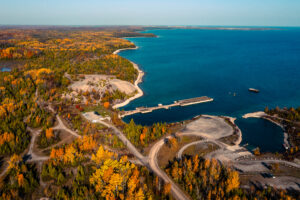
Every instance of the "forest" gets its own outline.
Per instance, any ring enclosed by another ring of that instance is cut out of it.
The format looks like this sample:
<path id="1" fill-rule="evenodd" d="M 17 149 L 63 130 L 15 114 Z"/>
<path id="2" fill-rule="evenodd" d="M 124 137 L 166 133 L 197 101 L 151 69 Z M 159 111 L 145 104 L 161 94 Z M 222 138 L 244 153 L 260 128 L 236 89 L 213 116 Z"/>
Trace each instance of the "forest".
<path id="1" fill-rule="evenodd" d="M 124 132 L 127 136 L 130 141 L 137 146 L 145 147 L 147 146 L 154 141 L 160 138 L 166 134 L 168 129 L 167 130 L 167 125 L 164 123 L 156 123 L 154 124 L 150 127 L 138 125 L 137 126 L 133 120 L 131 120 L 129 124 L 126 124 L 124 128 Z"/>
<path id="2" fill-rule="evenodd" d="M 44 196 L 55 199 L 159 199 L 162 197 L 166 199 L 170 199 L 168 186 L 162 181 L 149 172 L 145 167 L 139 167 L 129 162 L 126 156 L 120 157 L 114 153 L 103 149 L 103 146 L 100 145 L 99 149 L 90 157 L 88 156 L 96 146 L 96 142 L 91 138 L 85 138 L 62 148 L 52 149 L 50 155 L 50 159 L 43 164 L 41 172 L 41 179 L 40 184 L 46 185 L 43 191 Z M 35 165 L 25 163 L 20 156 L 15 154 L 10 158 L 7 176 L 1 182 L 1 199 L 31 199 L 37 195 L 32 193 L 39 187 L 39 179 Z M 155 186 L 161 185 L 160 190 Z"/>
<path id="3" fill-rule="evenodd" d="M 208 200 L 213 199 L 217 200 L 218 199 L 271 199 L 275 200 L 280 199 L 297 199 L 297 195 L 293 196 L 288 195 L 286 191 L 270 187 L 266 189 L 256 188 L 252 188 L 248 190 L 240 188 L 239 173 L 233 169 L 232 169 L 221 164 L 215 159 L 210 160 L 201 158 L 197 155 L 192 157 L 185 156 L 180 160 L 176 160 L 176 159 L 169 163 L 165 170 L 170 177 L 184 188 L 190 195 L 194 199 L 206 199 Z"/>
<path id="4" fill-rule="evenodd" d="M 172 199 L 171 184 L 164 181 L 153 173 L 147 165 L 141 165 L 133 154 L 126 147 L 126 143 L 119 138 L 112 128 L 100 123 L 96 123 L 84 117 L 85 113 L 92 112 L 99 117 L 108 117 L 114 128 L 120 130 L 133 145 L 144 154 L 144 150 L 158 140 L 166 136 L 174 135 L 173 124 L 157 123 L 150 126 L 137 125 L 132 119 L 128 124 L 122 121 L 119 116 L 120 110 L 111 108 L 116 100 L 122 101 L 130 97 L 119 90 L 105 92 L 100 101 L 93 101 L 101 97 L 95 91 L 87 92 L 80 91 L 81 98 L 78 102 L 64 97 L 72 92 L 69 86 L 75 81 L 86 74 L 96 74 L 111 75 L 116 78 L 133 83 L 137 79 L 138 72 L 130 61 L 112 53 L 121 48 L 132 48 L 136 46 L 122 37 L 156 37 L 150 33 L 143 33 L 148 27 L 129 26 L 85 27 L 0 27 L 0 68 L 5 67 L 11 68 L 11 72 L 0 72 L 0 199 L 38 199 L 44 197 L 55 199 L 105 199 L 109 200 L 140 199 Z M 272 188 L 262 189 L 257 188 L 248 190 L 241 188 L 238 172 L 214 160 L 205 160 L 199 156 L 191 157 L 184 156 L 182 160 L 175 159 L 165 168 L 165 172 L 187 193 L 194 199 L 297 199 L 286 191 Z M 299 120 L 299 109 L 290 109 L 289 114 L 277 113 L 282 117 L 292 120 Z M 165 144 L 173 146 L 177 145 L 176 137 L 172 139 L 166 139 Z M 299 150 L 295 148 L 293 154 Z M 268 112 L 275 114 L 273 110 Z"/>
<path id="5" fill-rule="evenodd" d="M 156 199 L 162 196 L 169 198 L 169 190 L 167 186 L 144 167 L 136 166 L 128 161 L 127 155 L 120 157 L 118 153 L 105 150 L 101 144 L 108 145 L 114 148 L 124 148 L 123 144 L 108 130 L 91 124 L 82 118 L 81 113 L 87 105 L 75 105 L 71 102 L 61 98 L 63 93 L 68 92 L 70 81 L 66 75 L 89 74 L 107 74 L 126 81 L 134 82 L 137 72 L 129 61 L 117 55 L 111 53 L 120 48 L 136 47 L 132 42 L 119 38 L 127 36 L 140 36 L 153 37 L 153 35 L 134 32 L 129 28 L 122 31 L 113 29 L 82 29 L 78 30 L 70 29 L 0 29 L 0 65 L 12 67 L 12 72 L 0 72 L 0 152 L 3 162 L 8 161 L 5 176 L 1 178 L 0 199 L 28 199 L 45 196 L 56 199 Z M 26 161 L 26 154 L 34 131 L 41 131 L 36 141 L 39 149 L 49 149 L 49 159 L 42 164 L 41 169 L 35 162 Z M 78 130 L 83 137 L 74 140 L 70 143 L 57 146 L 64 138 L 60 138 L 60 132 L 52 129 L 55 125 L 57 113 L 63 117 L 65 122 L 74 129 Z M 125 98 L 123 94 L 118 92 L 114 94 L 108 94 L 103 101 L 108 101 L 112 98 Z M 103 109 L 109 109 L 110 105 L 103 104 Z M 156 188 L 156 184 L 161 184 L 160 188 Z M 1 168 L 6 167 L 3 163 Z"/>

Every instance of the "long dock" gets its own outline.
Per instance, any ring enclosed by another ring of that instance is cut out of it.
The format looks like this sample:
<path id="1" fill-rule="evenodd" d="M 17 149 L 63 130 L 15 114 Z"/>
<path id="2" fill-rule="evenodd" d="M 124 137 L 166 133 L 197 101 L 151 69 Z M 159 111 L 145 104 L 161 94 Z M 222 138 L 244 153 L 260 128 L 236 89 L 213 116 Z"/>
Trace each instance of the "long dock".
<path id="1" fill-rule="evenodd" d="M 164 105 L 160 104 L 157 105 L 159 106 L 149 107 L 138 107 L 134 110 L 126 111 L 122 111 L 119 116 L 122 118 L 126 116 L 135 114 L 140 113 L 149 113 L 155 110 L 162 109 L 168 109 L 172 107 L 179 106 L 186 106 L 203 103 L 212 101 L 215 99 L 205 96 L 201 97 L 199 97 L 187 99 L 175 101 L 174 102 L 173 104 Z"/>

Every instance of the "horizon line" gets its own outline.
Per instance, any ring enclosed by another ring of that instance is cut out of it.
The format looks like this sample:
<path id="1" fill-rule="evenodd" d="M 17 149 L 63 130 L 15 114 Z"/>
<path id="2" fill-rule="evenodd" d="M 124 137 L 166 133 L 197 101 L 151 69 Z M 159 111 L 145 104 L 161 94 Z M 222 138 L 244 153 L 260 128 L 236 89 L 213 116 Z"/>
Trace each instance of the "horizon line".
<path id="1" fill-rule="evenodd" d="M 300 29 L 300 25 L 295 26 L 291 25 L 279 25 L 275 26 L 267 25 L 140 25 L 142 24 L 136 25 L 118 25 L 114 24 L 108 25 L 109 24 L 103 25 L 79 25 L 81 24 L 75 25 L 68 25 L 50 24 L 25 24 L 0 24 L 0 27 L 7 26 L 25 26 L 23 27 L 30 26 L 51 27 L 102 27 L 113 26 L 117 27 L 126 26 L 131 26 L 150 27 L 293 27 L 297 28 L 298 26 Z"/>

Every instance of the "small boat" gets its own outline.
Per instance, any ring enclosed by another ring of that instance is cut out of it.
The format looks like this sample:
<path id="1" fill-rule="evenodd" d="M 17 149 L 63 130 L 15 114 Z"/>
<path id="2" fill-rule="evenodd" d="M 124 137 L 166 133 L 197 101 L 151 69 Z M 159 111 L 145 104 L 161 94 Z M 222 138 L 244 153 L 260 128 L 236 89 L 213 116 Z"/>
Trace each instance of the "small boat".
<path id="1" fill-rule="evenodd" d="M 247 89 L 251 92 L 257 93 L 261 92 L 257 89 L 251 88 Z"/>

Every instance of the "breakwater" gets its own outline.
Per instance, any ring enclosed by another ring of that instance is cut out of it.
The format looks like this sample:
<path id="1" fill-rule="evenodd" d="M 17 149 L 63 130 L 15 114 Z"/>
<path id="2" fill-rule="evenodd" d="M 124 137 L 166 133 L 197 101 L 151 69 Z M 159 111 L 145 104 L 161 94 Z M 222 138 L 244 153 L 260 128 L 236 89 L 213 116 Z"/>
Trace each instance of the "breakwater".
<path id="1" fill-rule="evenodd" d="M 203 97 L 199 97 L 174 101 L 174 103 L 166 105 L 160 104 L 157 105 L 159 106 L 149 107 L 138 107 L 134 110 L 125 111 L 121 111 L 119 116 L 121 117 L 121 118 L 126 116 L 135 114 L 140 113 L 147 113 L 151 112 L 155 110 L 162 109 L 168 109 L 172 107 L 179 106 L 187 106 L 201 103 L 210 102 L 214 100 L 215 99 L 205 96 L 201 96 Z"/>

